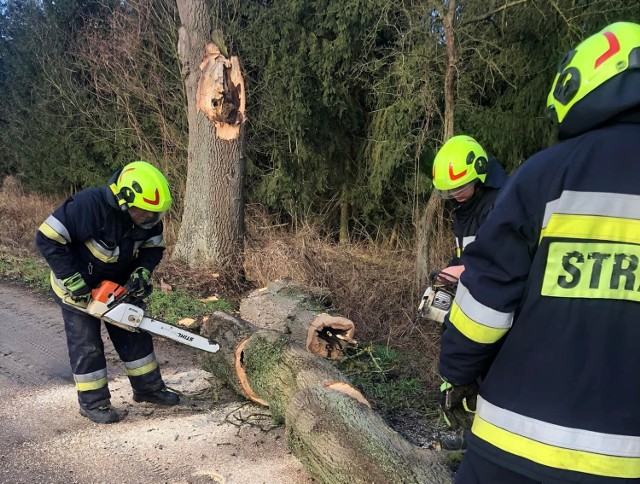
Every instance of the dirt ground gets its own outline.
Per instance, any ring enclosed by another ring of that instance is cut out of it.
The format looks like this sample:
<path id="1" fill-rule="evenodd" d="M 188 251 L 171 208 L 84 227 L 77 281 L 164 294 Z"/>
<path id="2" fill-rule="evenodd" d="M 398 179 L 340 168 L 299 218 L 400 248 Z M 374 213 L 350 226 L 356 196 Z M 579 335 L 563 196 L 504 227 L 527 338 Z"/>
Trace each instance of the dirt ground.
<path id="1" fill-rule="evenodd" d="M 0 483 L 118 483 L 122 484 L 145 483 L 266 483 L 301 484 L 314 482 L 287 449 L 282 428 L 272 428 L 268 410 L 240 400 L 230 393 L 220 392 L 220 400 L 214 403 L 211 375 L 199 368 L 196 350 L 156 337 L 156 352 L 167 386 L 183 394 L 183 405 L 167 408 L 133 402 L 130 387 L 119 360 L 105 334 L 112 404 L 125 416 L 120 423 L 109 425 L 98 425 L 79 415 L 74 384 L 68 361 L 64 331 L 59 308 L 50 300 L 27 293 L 22 289 L 2 283 L 0 291 Z"/>

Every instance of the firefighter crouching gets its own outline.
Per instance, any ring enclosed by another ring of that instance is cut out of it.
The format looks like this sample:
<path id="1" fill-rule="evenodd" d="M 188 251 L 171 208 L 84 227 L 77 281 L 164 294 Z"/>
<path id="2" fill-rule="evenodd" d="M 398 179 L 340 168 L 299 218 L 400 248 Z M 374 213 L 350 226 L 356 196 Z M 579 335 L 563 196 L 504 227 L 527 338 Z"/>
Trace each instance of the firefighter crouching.
<path id="1" fill-rule="evenodd" d="M 69 198 L 46 219 L 36 234 L 36 246 L 51 268 L 51 284 L 53 296 L 62 309 L 71 367 L 76 385 L 81 414 L 97 423 L 110 423 L 118 421 L 120 416 L 111 406 L 100 320 L 80 311 L 88 305 L 91 290 L 106 279 L 126 286 L 134 296 L 142 299 L 151 293 L 150 275 L 163 257 L 164 246 L 162 218 L 171 205 L 172 200 L 167 180 L 159 170 L 147 162 L 137 161 L 127 165 L 111 179 L 109 186 L 88 188 Z M 134 401 L 170 405 L 179 404 L 179 396 L 165 388 L 154 352 L 151 336 L 144 332 L 131 332 L 106 323 L 106 328 L 115 348 L 123 362 L 132 387 Z"/>
<path id="2" fill-rule="evenodd" d="M 477 378 L 489 369 L 478 390 L 476 415 L 468 439 L 468 450 L 456 478 L 456 483 L 595 483 L 640 481 L 640 385 L 636 384 L 640 370 L 640 264 L 640 25 L 622 22 L 611 25 L 581 43 L 561 60 L 546 104 L 559 122 L 559 143 L 534 155 L 520 167 L 498 197 L 494 208 L 463 257 L 465 267 L 441 342 L 440 372 L 451 385 L 449 409 L 454 409 L 474 394 Z"/>

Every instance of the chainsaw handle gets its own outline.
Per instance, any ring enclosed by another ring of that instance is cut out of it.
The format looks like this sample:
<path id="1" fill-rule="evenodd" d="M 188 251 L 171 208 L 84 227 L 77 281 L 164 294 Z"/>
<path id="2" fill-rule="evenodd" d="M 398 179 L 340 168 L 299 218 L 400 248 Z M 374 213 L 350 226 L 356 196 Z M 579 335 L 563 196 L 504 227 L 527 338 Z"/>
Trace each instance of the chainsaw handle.
<path id="1" fill-rule="evenodd" d="M 94 288 L 91 292 L 91 299 L 103 303 L 109 307 L 110 307 L 117 303 L 123 302 L 129 292 L 122 286 L 112 281 L 105 280 L 100 283 L 98 287 Z"/>

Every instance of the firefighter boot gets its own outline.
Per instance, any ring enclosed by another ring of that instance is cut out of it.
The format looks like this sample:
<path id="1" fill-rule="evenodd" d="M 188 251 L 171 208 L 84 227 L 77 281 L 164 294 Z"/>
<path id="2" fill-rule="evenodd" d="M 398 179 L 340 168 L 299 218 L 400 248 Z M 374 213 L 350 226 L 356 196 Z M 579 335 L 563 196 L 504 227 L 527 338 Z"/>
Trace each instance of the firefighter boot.
<path id="1" fill-rule="evenodd" d="M 179 395 L 169 390 L 166 387 L 159 390 L 151 392 L 143 393 L 138 393 L 134 392 L 133 397 L 134 402 L 147 402 L 157 404 L 170 406 L 180 404 L 180 399 Z"/>
<path id="2" fill-rule="evenodd" d="M 80 406 L 80 414 L 86 417 L 95 423 L 106 424 L 118 422 L 120 418 L 119 414 L 112 408 L 109 402 L 107 402 L 91 408 Z"/>

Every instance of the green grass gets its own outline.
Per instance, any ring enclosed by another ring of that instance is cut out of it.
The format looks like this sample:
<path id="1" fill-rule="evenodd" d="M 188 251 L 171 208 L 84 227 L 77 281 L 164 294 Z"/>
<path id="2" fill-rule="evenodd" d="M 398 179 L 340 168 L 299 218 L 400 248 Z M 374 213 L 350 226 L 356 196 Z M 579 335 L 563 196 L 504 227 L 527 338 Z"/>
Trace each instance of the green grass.
<path id="1" fill-rule="evenodd" d="M 433 408 L 427 404 L 433 400 L 433 391 L 425 387 L 424 383 L 412 373 L 410 365 L 404 364 L 403 359 L 410 357 L 392 348 L 378 345 L 369 345 L 364 347 L 349 348 L 343 360 L 336 362 L 337 367 L 380 409 L 385 413 L 389 413 L 402 410 L 420 411 L 426 415 L 433 412 Z"/>
<path id="2" fill-rule="evenodd" d="M 222 299 L 215 301 L 211 301 L 203 302 L 190 296 L 187 292 L 179 289 L 173 291 L 167 292 L 154 291 L 151 296 L 147 299 L 147 312 L 155 318 L 171 324 L 174 324 L 180 320 L 187 317 L 195 319 L 202 316 L 208 315 L 215 311 L 219 310 L 229 312 L 233 310 L 232 304 Z"/>
<path id="3" fill-rule="evenodd" d="M 40 293 L 46 294 L 49 290 L 49 268 L 45 262 L 41 259 L 33 257 L 16 256 L 5 252 L 0 252 L 0 277 L 9 280 L 25 284 L 30 288 Z"/>

